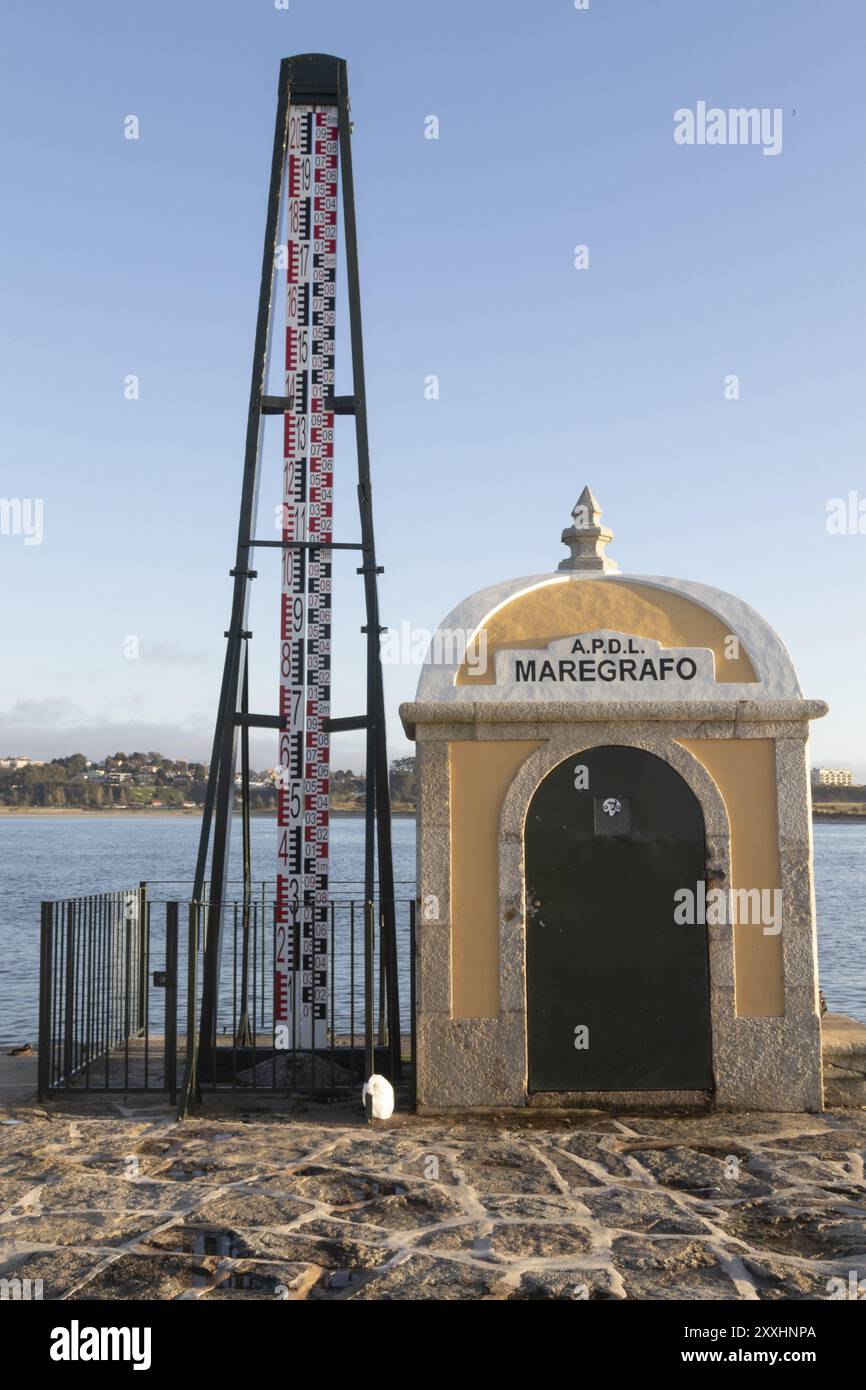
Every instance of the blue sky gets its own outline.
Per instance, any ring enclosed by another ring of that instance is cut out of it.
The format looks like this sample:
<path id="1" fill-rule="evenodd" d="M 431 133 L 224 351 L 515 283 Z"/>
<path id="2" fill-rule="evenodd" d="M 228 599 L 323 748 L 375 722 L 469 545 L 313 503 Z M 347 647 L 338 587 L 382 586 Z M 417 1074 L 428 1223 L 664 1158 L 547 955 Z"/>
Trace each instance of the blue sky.
<path id="1" fill-rule="evenodd" d="M 501 578 L 553 569 L 563 554 L 558 536 L 585 481 L 600 497 L 623 571 L 681 575 L 739 593 L 767 616 L 790 646 L 806 694 L 831 701 L 831 717 L 813 726 L 812 760 L 866 767 L 866 646 L 860 637 L 866 535 L 828 535 L 825 510 L 832 497 L 865 496 L 863 66 L 866 8 L 853 0 L 730 0 L 724 6 L 687 0 L 591 0 L 586 12 L 567 0 L 418 4 L 348 0 L 271 2 L 7 3 L 2 23 L 3 331 L 0 341 L 0 494 L 44 500 L 43 544 L 0 535 L 5 659 L 0 674 L 0 753 L 102 755 L 123 747 L 202 757 L 210 745 L 228 609 L 278 60 L 313 49 L 349 59 L 373 473 L 384 622 L 430 629 L 463 595 Z M 756 147 L 675 145 L 674 111 L 697 104 L 782 108 L 783 150 L 773 158 Z M 364 703 L 361 593 L 350 559 L 336 565 L 334 713 L 357 713 Z M 252 614 L 254 707 L 277 708 L 277 563 L 260 556 Z M 335 535 L 357 536 L 352 423 L 339 421 Z M 395 708 L 414 693 L 417 667 L 386 668 L 392 752 L 407 752 Z M 279 427 L 271 425 L 265 452 L 260 532 L 279 499 Z M 335 740 L 334 765 L 361 765 L 357 738 Z M 337 390 L 350 390 L 347 352 L 340 352 Z M 574 245 L 589 246 L 590 270 L 574 270 Z M 260 739 L 253 763 L 273 764 L 276 750 Z M 140 140 L 124 140 L 124 117 L 139 117 Z M 725 400 L 726 375 L 739 376 L 740 399 Z M 124 399 L 124 378 L 139 377 L 140 399 Z M 439 376 L 440 399 L 425 400 L 424 380 Z M 423 138 L 429 114 L 440 119 L 439 140 Z M 137 661 L 123 655 L 130 635 L 141 643 Z"/>

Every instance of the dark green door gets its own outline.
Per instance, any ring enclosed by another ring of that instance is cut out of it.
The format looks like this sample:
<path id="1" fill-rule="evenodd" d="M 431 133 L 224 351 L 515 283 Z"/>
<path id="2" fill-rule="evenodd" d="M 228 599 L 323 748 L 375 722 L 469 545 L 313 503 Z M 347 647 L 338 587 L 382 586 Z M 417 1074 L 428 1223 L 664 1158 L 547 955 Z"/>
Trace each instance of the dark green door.
<path id="1" fill-rule="evenodd" d="M 610 746 L 584 751 L 556 767 L 539 786 L 529 807 L 525 833 L 527 913 L 527 983 L 529 1090 L 534 1091 L 711 1089 L 708 958 L 706 926 L 675 923 L 676 891 L 688 887 L 694 894 L 706 871 L 704 825 L 699 802 L 679 774 L 663 760 L 638 749 Z"/>

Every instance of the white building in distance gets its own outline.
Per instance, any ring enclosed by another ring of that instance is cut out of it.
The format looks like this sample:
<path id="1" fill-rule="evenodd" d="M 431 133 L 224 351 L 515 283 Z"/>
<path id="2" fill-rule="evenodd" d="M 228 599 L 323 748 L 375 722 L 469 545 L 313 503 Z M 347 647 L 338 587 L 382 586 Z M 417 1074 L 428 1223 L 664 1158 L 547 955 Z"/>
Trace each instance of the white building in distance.
<path id="1" fill-rule="evenodd" d="M 831 768 L 817 767 L 812 769 L 812 780 L 814 785 L 827 786 L 853 786 L 853 773 L 851 769 L 843 768 Z"/>

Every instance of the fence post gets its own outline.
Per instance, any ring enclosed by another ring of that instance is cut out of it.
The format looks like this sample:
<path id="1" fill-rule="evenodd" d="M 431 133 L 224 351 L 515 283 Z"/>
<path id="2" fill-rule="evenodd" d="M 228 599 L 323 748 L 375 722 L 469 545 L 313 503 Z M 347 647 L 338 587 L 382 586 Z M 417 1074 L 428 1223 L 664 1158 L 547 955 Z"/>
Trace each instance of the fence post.
<path id="1" fill-rule="evenodd" d="M 146 1030 L 147 1016 L 147 947 L 149 936 L 149 923 L 148 916 L 149 906 L 147 898 L 147 881 L 140 881 L 138 891 L 138 985 L 137 1014 L 134 1031 L 139 1035 Z"/>
<path id="2" fill-rule="evenodd" d="M 379 1047 L 384 1048 L 389 1039 L 386 1030 L 386 957 L 384 923 L 384 916 L 380 905 L 378 914 L 379 932 L 378 1007 L 378 1027 L 377 1040 Z"/>
<path id="3" fill-rule="evenodd" d="M 66 931 L 66 947 L 64 997 L 64 1029 L 63 1074 L 67 1088 L 73 1067 L 73 1034 L 75 1018 L 74 971 L 75 959 L 75 935 L 74 924 L 75 920 L 74 903 L 70 900 L 65 903 Z"/>
<path id="4" fill-rule="evenodd" d="M 197 1069 L 197 1051 L 198 1039 L 197 1024 L 198 936 L 200 905 L 194 902 L 189 905 L 188 925 L 187 1011 L 185 1068 L 178 1106 L 178 1119 L 185 1119 L 191 1106 L 201 1097 Z"/>
<path id="5" fill-rule="evenodd" d="M 164 1039 L 164 1084 L 170 1095 L 170 1101 L 173 1105 L 177 1099 L 177 1009 L 178 987 L 177 969 L 178 963 L 178 934 L 179 902 L 171 901 L 166 904 L 165 963 L 166 975 Z"/>
<path id="6" fill-rule="evenodd" d="M 42 1101 L 47 1099 L 50 1090 L 52 1045 L 51 1030 L 52 983 L 53 905 L 50 901 L 43 901 L 41 905 L 39 1021 L 37 1072 L 37 1100 Z"/>
<path id="7" fill-rule="evenodd" d="M 417 1068 L 416 1055 L 417 1051 L 416 1032 L 416 902 L 413 898 L 410 903 L 409 938 L 409 978 L 410 1000 L 410 1055 L 412 1107 L 415 1108 L 417 1103 Z"/>
<path id="8" fill-rule="evenodd" d="M 375 925 L 374 904 L 371 900 L 364 903 L 364 960 L 365 982 L 365 1081 L 375 1072 L 373 1031 L 374 1027 L 374 950 Z M 372 1096 L 368 1090 L 365 1099 L 365 1115 L 368 1122 L 372 1122 Z"/>

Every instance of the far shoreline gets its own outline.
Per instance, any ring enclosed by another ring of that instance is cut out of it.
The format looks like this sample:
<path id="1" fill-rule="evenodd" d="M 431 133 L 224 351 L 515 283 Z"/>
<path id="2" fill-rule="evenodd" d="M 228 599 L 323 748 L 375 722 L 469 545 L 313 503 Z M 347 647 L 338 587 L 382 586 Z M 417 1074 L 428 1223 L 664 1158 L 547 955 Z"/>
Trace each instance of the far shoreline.
<path id="1" fill-rule="evenodd" d="M 837 812 L 813 812 L 812 817 L 813 824 L 818 824 L 825 822 L 852 824 L 866 824 L 866 812 Z"/>

